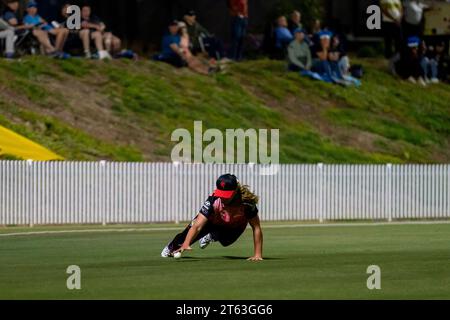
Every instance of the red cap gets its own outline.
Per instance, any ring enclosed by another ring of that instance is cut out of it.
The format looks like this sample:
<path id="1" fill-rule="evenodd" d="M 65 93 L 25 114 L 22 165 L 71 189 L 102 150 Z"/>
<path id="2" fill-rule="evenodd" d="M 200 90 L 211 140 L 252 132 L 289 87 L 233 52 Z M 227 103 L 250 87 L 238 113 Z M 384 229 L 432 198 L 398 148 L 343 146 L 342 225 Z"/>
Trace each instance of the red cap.
<path id="1" fill-rule="evenodd" d="M 229 199 L 233 198 L 236 192 L 235 190 L 233 191 L 226 191 L 216 189 L 213 196 L 225 199 Z"/>
<path id="2" fill-rule="evenodd" d="M 238 182 L 236 176 L 229 174 L 227 174 L 222 176 L 218 179 L 216 184 L 217 188 L 214 193 L 214 196 L 217 197 L 225 199 L 232 199 L 236 193 L 236 191 L 238 187 Z"/>

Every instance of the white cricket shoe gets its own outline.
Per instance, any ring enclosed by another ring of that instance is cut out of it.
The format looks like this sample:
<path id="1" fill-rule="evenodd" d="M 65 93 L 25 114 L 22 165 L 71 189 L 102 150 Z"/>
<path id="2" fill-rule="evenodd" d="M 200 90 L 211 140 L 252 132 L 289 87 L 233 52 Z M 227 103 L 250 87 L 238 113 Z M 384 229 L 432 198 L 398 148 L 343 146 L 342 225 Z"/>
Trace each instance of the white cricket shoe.
<path id="1" fill-rule="evenodd" d="M 421 87 L 426 87 L 427 85 L 427 84 L 423 78 L 421 77 L 419 77 L 418 81 L 417 81 L 419 85 L 423 86 Z"/>
<path id="2" fill-rule="evenodd" d="M 407 79 L 410 83 L 415 84 L 417 84 L 417 82 L 415 78 L 411 76 Z"/>
<path id="3" fill-rule="evenodd" d="M 161 253 L 161 257 L 166 258 L 174 257 L 173 256 L 173 252 L 168 248 L 170 247 L 166 246 Z"/>
<path id="4" fill-rule="evenodd" d="M 211 233 L 208 234 L 199 240 L 200 248 L 203 249 L 204 249 L 212 243 L 214 242 L 214 238 L 213 240 Z"/>
<path id="5" fill-rule="evenodd" d="M 102 50 L 98 52 L 99 61 L 100 60 L 111 60 L 112 58 L 108 51 L 104 50 Z"/>

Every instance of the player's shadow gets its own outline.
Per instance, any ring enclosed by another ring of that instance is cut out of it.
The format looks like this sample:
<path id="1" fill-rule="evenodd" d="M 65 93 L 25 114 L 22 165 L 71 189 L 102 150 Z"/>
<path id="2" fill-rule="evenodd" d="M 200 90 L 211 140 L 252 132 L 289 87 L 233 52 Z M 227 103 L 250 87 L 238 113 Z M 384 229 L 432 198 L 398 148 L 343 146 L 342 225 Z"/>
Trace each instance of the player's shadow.
<path id="1" fill-rule="evenodd" d="M 233 260 L 248 260 L 249 257 L 230 256 L 223 256 L 224 259 Z M 276 258 L 264 257 L 264 260 L 284 260 L 281 258 Z"/>
<path id="2" fill-rule="evenodd" d="M 248 260 L 248 257 L 236 256 L 232 256 L 212 257 L 201 257 L 189 256 L 185 256 L 187 257 L 183 257 L 180 261 L 189 262 L 196 262 L 208 260 L 219 260 L 223 259 L 232 260 L 239 260 L 244 261 Z M 281 258 L 272 258 L 268 257 L 270 258 L 264 258 L 265 261 L 276 260 L 284 260 Z"/>
<path id="3" fill-rule="evenodd" d="M 192 256 L 184 256 L 183 258 L 178 261 L 185 262 L 198 262 L 206 259 L 198 257 Z"/>

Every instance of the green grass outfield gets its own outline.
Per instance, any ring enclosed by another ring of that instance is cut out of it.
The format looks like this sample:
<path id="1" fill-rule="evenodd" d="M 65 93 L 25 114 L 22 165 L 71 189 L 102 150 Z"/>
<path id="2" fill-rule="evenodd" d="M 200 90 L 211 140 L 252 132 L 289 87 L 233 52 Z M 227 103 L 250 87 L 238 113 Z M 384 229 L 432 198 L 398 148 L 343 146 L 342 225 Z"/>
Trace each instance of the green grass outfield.
<path id="1" fill-rule="evenodd" d="M 265 262 L 254 263 L 244 260 L 252 254 L 252 235 L 250 230 L 231 248 L 223 248 L 216 243 L 202 252 L 196 244 L 194 251 L 181 260 L 159 258 L 161 249 L 181 227 L 167 226 L 61 227 L 35 228 L 31 229 L 11 228 L 0 229 L 0 299 L 281 299 L 450 299 L 450 223 L 373 225 L 356 224 L 323 226 L 300 226 L 292 224 L 264 224 L 265 246 Z M 80 291 L 69 291 L 66 287 L 66 268 L 70 265 L 79 265 L 82 271 Z M 369 265 L 381 266 L 382 278 L 382 290 L 371 291 L 366 288 L 367 275 L 366 271 Z M 18 232 L 73 231 L 77 232 L 18 235 Z"/>

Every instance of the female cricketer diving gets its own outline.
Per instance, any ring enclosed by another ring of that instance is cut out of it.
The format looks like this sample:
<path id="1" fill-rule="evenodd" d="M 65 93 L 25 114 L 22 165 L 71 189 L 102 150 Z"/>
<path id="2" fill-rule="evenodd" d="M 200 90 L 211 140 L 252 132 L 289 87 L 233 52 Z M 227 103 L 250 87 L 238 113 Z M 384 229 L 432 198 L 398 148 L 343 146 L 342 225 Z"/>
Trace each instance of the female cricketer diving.
<path id="1" fill-rule="evenodd" d="M 176 236 L 170 244 L 162 251 L 161 256 L 165 258 L 169 257 L 173 257 L 174 253 L 188 251 L 192 250 L 191 245 L 199 240 L 200 249 L 205 249 L 209 244 L 216 241 L 225 247 L 229 246 L 236 242 L 244 232 L 249 223 L 253 229 L 254 249 L 254 256 L 248 259 L 251 261 L 259 261 L 263 260 L 262 254 L 263 240 L 263 236 L 259 218 L 257 205 L 259 198 L 250 191 L 248 186 L 241 185 L 235 175 L 227 174 L 220 177 L 217 182 L 217 188 L 211 196 L 206 200 L 199 213 L 185 230 Z"/>

